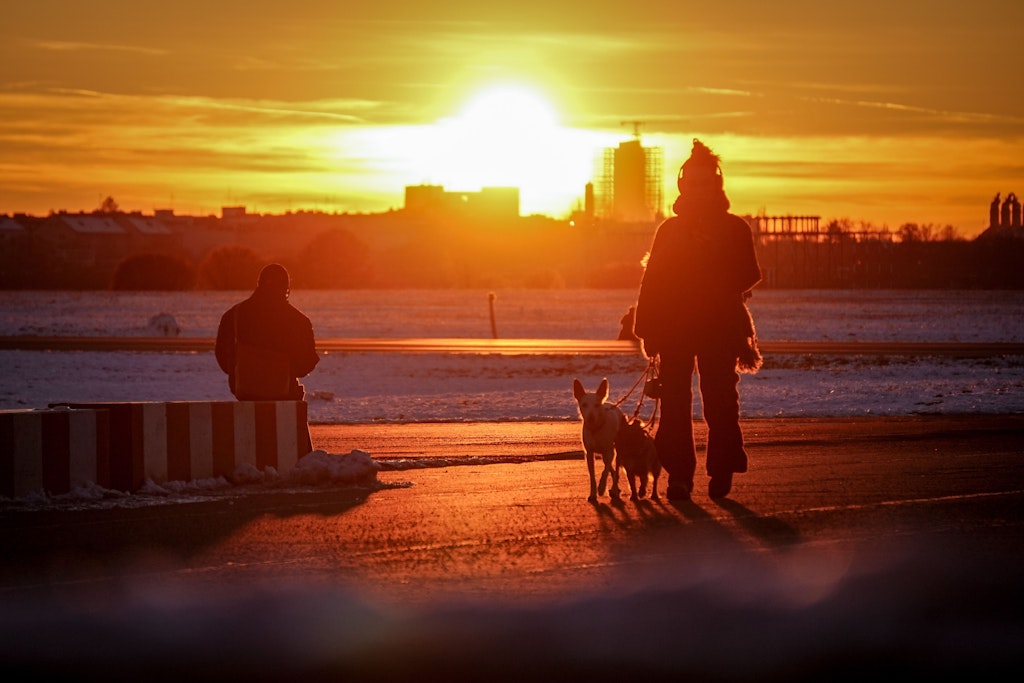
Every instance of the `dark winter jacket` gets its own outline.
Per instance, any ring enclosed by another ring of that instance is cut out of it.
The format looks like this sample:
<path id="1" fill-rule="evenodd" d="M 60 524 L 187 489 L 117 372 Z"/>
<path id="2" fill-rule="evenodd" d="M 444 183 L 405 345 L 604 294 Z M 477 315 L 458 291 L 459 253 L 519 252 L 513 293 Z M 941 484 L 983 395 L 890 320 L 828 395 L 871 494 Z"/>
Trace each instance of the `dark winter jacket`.
<path id="1" fill-rule="evenodd" d="M 257 289 L 250 297 L 229 309 L 221 318 L 217 335 L 215 353 L 219 366 L 228 376 L 230 389 L 234 392 L 235 346 L 236 324 L 238 341 L 244 344 L 266 348 L 285 353 L 290 358 L 292 374 L 295 378 L 307 376 L 320 361 L 316 351 L 313 331 L 310 319 L 292 306 L 284 296 Z M 280 400 L 291 399 L 301 399 L 303 391 L 296 380 L 290 396 L 282 396 Z"/>
<path id="2" fill-rule="evenodd" d="M 634 332 L 641 338 L 648 353 L 672 349 L 691 353 L 723 347 L 736 348 L 738 354 L 746 348 L 747 338 L 753 336 L 752 324 L 744 303 L 747 293 L 762 279 L 751 231 L 745 220 L 730 213 L 716 212 L 701 217 L 691 214 L 669 218 L 658 227 L 648 259 L 637 302 Z"/>

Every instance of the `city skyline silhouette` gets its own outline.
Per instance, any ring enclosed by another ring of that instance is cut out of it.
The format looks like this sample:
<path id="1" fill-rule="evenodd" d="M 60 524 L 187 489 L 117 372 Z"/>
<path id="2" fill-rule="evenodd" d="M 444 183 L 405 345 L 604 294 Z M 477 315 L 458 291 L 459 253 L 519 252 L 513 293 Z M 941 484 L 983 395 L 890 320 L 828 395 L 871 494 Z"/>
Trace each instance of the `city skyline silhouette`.
<path id="1" fill-rule="evenodd" d="M 53 0 L 9 8 L 0 32 L 0 104 L 6 113 L 0 125 L 0 214 L 90 210 L 111 194 L 127 212 L 168 208 L 205 216 L 226 205 L 263 213 L 311 210 L 357 213 L 386 211 L 402 204 L 402 187 L 428 183 L 470 193 L 488 185 L 520 187 L 523 213 L 564 217 L 580 206 L 599 151 L 629 139 L 633 122 L 642 122 L 643 143 L 664 149 L 666 203 L 676 170 L 694 137 L 708 140 L 726 158 L 729 188 L 741 213 L 820 215 L 895 227 L 907 222 L 953 226 L 971 238 L 989 226 L 977 205 L 1022 179 L 1019 152 L 1024 125 L 1013 85 L 1024 7 L 999 2 L 937 8 L 923 0 L 807 8 L 808 3 L 626 6 L 611 2 L 485 6 L 459 2 L 428 8 L 409 3 L 339 8 L 328 2 L 306 1 L 290 5 L 158 3 L 143 8 L 122 0 L 89 4 Z"/>

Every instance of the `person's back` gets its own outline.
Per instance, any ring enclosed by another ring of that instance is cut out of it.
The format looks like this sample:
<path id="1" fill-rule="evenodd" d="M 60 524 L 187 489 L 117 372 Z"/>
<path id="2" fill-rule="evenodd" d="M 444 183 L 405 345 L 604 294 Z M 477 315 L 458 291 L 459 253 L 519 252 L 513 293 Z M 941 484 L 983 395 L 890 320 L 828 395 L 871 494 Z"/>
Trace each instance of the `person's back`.
<path id="1" fill-rule="evenodd" d="M 667 343 L 697 346 L 722 342 L 721 336 L 732 329 L 732 322 L 740 318 L 745 293 L 761 276 L 753 252 L 750 228 L 742 218 L 725 212 L 703 217 L 690 215 L 670 217 L 659 228 L 645 273 L 645 285 L 639 297 L 636 330 L 640 337 L 656 337 Z"/>
<path id="2" fill-rule="evenodd" d="M 250 297 L 232 307 L 222 316 L 218 330 L 216 352 L 218 364 L 228 376 L 230 390 L 239 400 L 302 400 L 305 391 L 296 379 L 308 375 L 319 362 L 311 322 L 288 302 L 289 282 L 287 271 L 279 264 L 271 264 L 261 271 L 257 287 Z"/>
<path id="3" fill-rule="evenodd" d="M 755 371 L 760 362 L 753 323 L 744 301 L 761 277 L 750 228 L 744 220 L 729 212 L 730 203 L 725 194 L 718 156 L 696 139 L 692 151 L 680 171 L 677 184 L 680 194 L 673 207 L 676 216 L 659 225 L 647 262 L 637 301 L 634 331 L 641 339 L 645 354 L 656 364 L 660 417 L 655 438 L 658 456 L 669 475 L 668 499 L 688 500 L 693 489 L 696 457 L 693 429 L 692 378 L 698 373 L 703 415 L 708 427 L 706 456 L 710 498 L 722 498 L 731 492 L 733 474 L 747 471 L 747 458 L 739 425 L 738 371 Z"/>

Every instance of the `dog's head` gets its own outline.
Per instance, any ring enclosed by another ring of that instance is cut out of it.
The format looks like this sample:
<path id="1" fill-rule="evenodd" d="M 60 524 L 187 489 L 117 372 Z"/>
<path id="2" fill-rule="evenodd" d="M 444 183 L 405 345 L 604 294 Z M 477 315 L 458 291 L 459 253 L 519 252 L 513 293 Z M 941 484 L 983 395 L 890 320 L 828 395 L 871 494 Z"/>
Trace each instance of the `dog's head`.
<path id="1" fill-rule="evenodd" d="M 573 386 L 573 393 L 578 405 L 585 426 L 599 428 L 605 419 L 604 403 L 609 393 L 609 384 L 607 379 L 602 379 L 595 393 L 588 393 L 578 379 L 574 379 Z"/>

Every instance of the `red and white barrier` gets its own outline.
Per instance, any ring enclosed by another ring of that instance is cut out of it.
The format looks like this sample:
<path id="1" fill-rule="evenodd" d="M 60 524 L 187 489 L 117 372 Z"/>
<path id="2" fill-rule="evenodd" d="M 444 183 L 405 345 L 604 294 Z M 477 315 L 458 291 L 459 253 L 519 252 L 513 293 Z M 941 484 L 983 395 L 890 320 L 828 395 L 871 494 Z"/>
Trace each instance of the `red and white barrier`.
<path id="1" fill-rule="evenodd" d="M 59 495 L 86 483 L 95 483 L 105 487 L 110 486 L 109 467 L 109 413 L 105 410 L 77 409 L 55 409 L 51 410 L 14 410 L 0 411 L 0 496 L 15 498 L 41 491 Z"/>
<path id="2" fill-rule="evenodd" d="M 148 479 L 160 484 L 169 481 L 187 481 L 220 476 L 231 477 L 238 466 L 247 463 L 260 470 L 273 467 L 283 474 L 294 467 L 298 459 L 310 451 L 306 403 L 302 401 L 224 402 L 172 402 L 82 403 L 61 404 L 73 409 L 103 410 L 109 414 L 109 487 L 134 492 Z"/>

